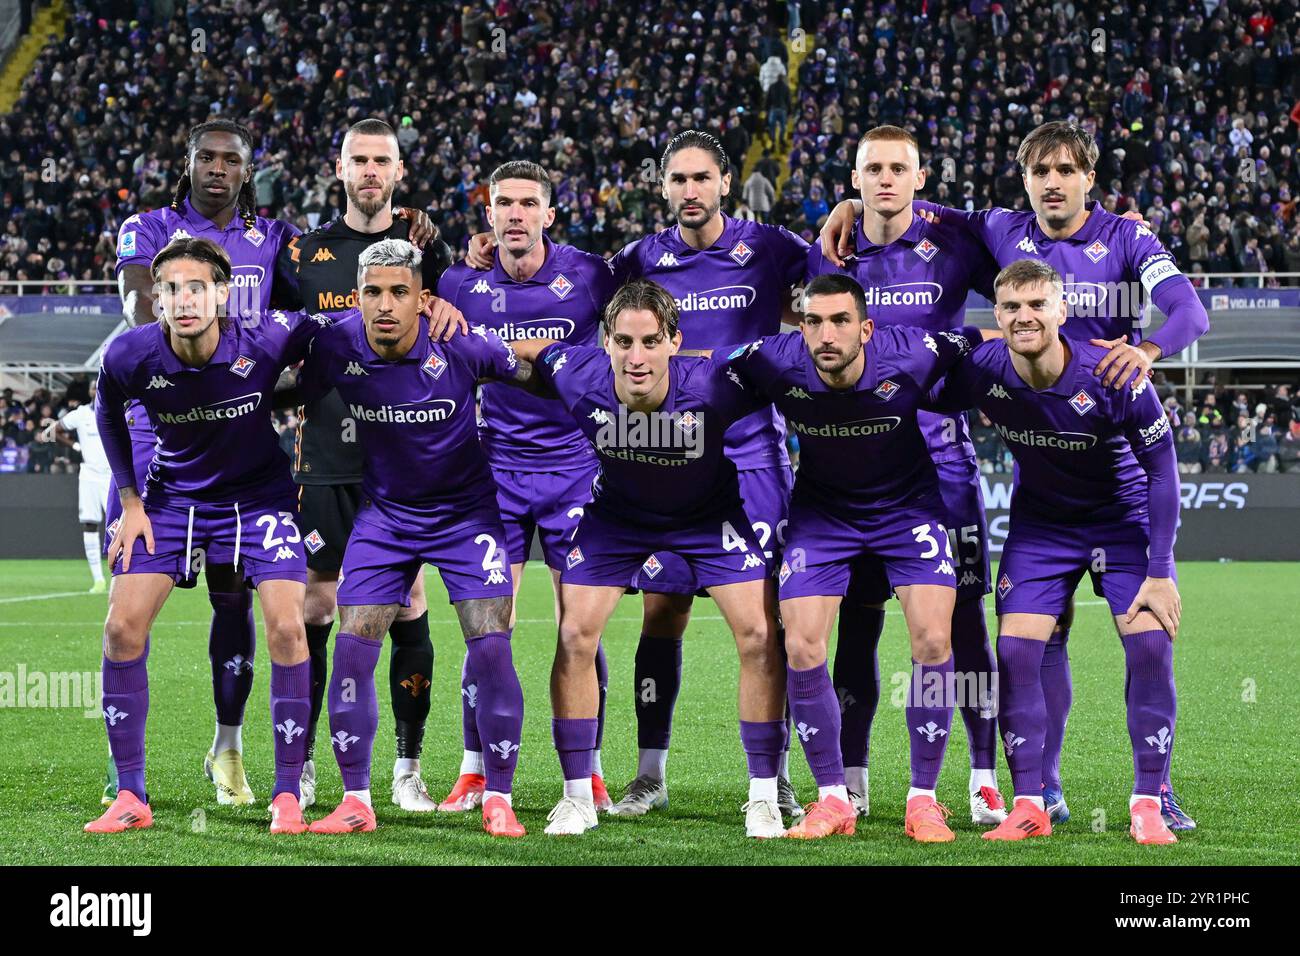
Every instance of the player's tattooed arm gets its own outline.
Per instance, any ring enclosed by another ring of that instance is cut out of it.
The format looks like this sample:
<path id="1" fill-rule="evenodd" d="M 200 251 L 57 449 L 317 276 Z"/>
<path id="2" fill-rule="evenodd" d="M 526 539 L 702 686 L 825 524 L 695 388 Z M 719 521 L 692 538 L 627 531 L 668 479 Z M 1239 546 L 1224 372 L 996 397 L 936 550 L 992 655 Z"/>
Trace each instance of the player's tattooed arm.
<path id="1" fill-rule="evenodd" d="M 558 395 L 550 385 L 537 374 L 535 363 L 526 359 L 519 358 L 511 378 L 500 380 L 508 384 L 514 385 L 540 397 L 558 399 Z"/>
<path id="2" fill-rule="evenodd" d="M 397 615 L 398 604 L 386 605 L 358 605 L 340 606 L 340 631 L 352 634 L 371 640 L 381 641 Z"/>
<path id="3" fill-rule="evenodd" d="M 118 278 L 118 286 L 124 315 L 129 325 L 136 326 L 152 323 L 157 317 L 154 310 L 155 296 L 154 288 L 155 284 L 148 268 L 138 264 L 131 264 L 124 267 Z"/>
<path id="4" fill-rule="evenodd" d="M 474 599 L 456 602 L 454 606 L 465 638 L 470 639 L 492 633 L 507 633 L 510 629 L 510 620 L 513 608 L 513 598 L 506 596 Z"/>

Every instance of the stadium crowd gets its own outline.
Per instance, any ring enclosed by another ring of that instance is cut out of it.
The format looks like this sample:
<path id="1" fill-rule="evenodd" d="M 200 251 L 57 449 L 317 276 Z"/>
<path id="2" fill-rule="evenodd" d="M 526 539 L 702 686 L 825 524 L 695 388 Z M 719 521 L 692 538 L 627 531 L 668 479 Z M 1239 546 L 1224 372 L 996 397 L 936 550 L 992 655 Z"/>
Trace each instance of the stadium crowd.
<path id="1" fill-rule="evenodd" d="M 369 114 L 394 118 L 409 172 L 398 201 L 431 210 L 447 241 L 463 256 L 467 234 L 480 229 L 487 174 L 505 156 L 541 161 L 555 176 L 556 239 L 605 254 L 666 223 L 654 180 L 654 160 L 673 133 L 689 126 L 713 130 L 735 164 L 734 211 L 786 225 L 807 237 L 847 189 L 857 135 L 872 125 L 895 122 L 916 133 L 932 169 L 929 199 L 969 207 L 1025 204 L 1014 156 L 1019 137 L 1043 120 L 1077 115 L 1103 147 L 1096 191 L 1107 207 L 1142 211 L 1186 272 L 1299 271 L 1296 48 L 1300 35 L 1295 0 L 1085 5 L 1062 0 L 1019 3 L 723 0 L 696 8 L 655 0 L 624 8 L 591 0 L 472 0 L 436 16 L 410 0 L 367 5 L 332 0 L 291 12 L 272 0 L 205 5 L 78 0 L 63 38 L 52 38 L 27 78 L 14 112 L 0 119 L 0 281 L 111 278 L 116 230 L 125 217 L 169 201 L 179 173 L 185 130 L 214 114 L 236 117 L 253 129 L 258 141 L 254 190 L 259 211 L 309 227 L 334 216 L 344 201 L 330 161 L 347 124 Z M 785 33 L 798 23 L 808 32 L 792 101 Z M 741 166 L 755 136 L 772 148 L 742 181 Z M 782 181 L 785 130 L 793 141 Z"/>

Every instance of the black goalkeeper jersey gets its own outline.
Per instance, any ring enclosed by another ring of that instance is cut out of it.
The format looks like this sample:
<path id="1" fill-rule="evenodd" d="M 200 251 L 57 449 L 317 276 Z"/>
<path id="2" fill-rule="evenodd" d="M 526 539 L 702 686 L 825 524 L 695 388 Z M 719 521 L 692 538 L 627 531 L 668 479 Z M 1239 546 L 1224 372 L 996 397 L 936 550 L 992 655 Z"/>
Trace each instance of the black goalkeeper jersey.
<path id="1" fill-rule="evenodd" d="M 277 307 L 340 316 L 357 306 L 356 279 L 359 257 L 367 246 L 386 238 L 409 239 L 409 223 L 396 217 L 390 229 L 380 233 L 360 233 L 339 218 L 294 238 L 282 251 L 278 262 Z M 298 484 L 327 485 L 360 483 L 362 477 L 363 459 L 353 419 L 336 390 L 301 408 L 292 475 Z M 423 249 L 422 272 L 423 288 L 435 292 L 441 273 L 451 264 L 451 250 L 444 241 L 436 240 Z"/>

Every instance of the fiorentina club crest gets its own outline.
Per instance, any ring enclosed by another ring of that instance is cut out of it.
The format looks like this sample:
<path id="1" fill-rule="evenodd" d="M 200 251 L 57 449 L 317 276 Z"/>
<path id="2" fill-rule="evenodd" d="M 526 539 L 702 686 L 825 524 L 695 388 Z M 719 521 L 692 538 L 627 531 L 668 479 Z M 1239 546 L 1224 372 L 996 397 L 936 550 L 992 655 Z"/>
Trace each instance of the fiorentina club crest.
<path id="1" fill-rule="evenodd" d="M 432 352 L 422 365 L 422 370 L 426 372 L 436 379 L 439 379 L 444 372 L 447 366 L 447 362 Z"/>
<path id="2" fill-rule="evenodd" d="M 744 265 L 754 252 L 742 241 L 738 241 L 729 254 L 731 258 L 739 264 Z"/>
<path id="3" fill-rule="evenodd" d="M 923 239 L 914 246 L 914 250 L 924 261 L 928 262 L 932 260 L 939 250 L 937 246 L 928 239 Z"/>
<path id="4" fill-rule="evenodd" d="M 643 571 L 652 579 L 656 577 L 661 572 L 664 567 L 656 555 L 652 554 L 644 563 L 642 567 Z"/>
<path id="5" fill-rule="evenodd" d="M 257 362 L 241 355 L 230 366 L 230 370 L 235 374 L 246 380 Z"/>
<path id="6" fill-rule="evenodd" d="M 247 229 L 244 233 L 244 238 L 256 247 L 260 247 L 266 239 L 265 235 L 254 226 Z"/>
<path id="7" fill-rule="evenodd" d="M 1068 400 L 1071 405 L 1080 416 L 1084 415 L 1094 407 L 1096 403 L 1086 391 L 1081 390 Z"/>
<path id="8" fill-rule="evenodd" d="M 891 380 L 885 379 L 873 392 L 885 401 L 889 401 L 899 389 L 899 386 Z"/>
<path id="9" fill-rule="evenodd" d="M 585 560 L 584 556 L 579 546 L 575 545 L 568 553 L 566 559 L 567 568 L 571 569 Z"/>
<path id="10" fill-rule="evenodd" d="M 1000 597 L 1005 598 L 1006 596 L 1013 587 L 1013 585 L 1008 575 L 1004 572 L 999 578 L 997 586 L 997 590 Z"/>
<path id="11" fill-rule="evenodd" d="M 325 546 L 325 542 L 318 530 L 312 530 L 304 539 L 305 546 L 310 553 L 315 554 Z"/>
<path id="12" fill-rule="evenodd" d="M 1108 254 L 1108 248 L 1098 239 L 1083 251 L 1094 264 Z"/>
<path id="13" fill-rule="evenodd" d="M 692 431 L 699 422 L 698 418 L 690 411 L 686 411 L 678 420 L 678 427 L 688 433 Z"/>
<path id="14" fill-rule="evenodd" d="M 563 274 L 558 274 L 548 287 L 558 298 L 562 300 L 571 292 L 573 285 Z"/>

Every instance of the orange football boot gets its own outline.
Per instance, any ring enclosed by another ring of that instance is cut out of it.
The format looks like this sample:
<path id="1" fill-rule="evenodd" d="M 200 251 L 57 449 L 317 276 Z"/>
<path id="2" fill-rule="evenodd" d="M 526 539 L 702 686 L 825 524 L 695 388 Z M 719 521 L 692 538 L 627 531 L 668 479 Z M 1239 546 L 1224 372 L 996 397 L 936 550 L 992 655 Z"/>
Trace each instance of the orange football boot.
<path id="1" fill-rule="evenodd" d="M 851 804 L 834 796 L 828 796 L 822 800 L 813 802 L 807 805 L 804 818 L 785 832 L 785 837 L 796 839 L 818 839 L 837 834 L 853 836 L 856 828 L 857 812 Z"/>
<path id="2" fill-rule="evenodd" d="M 129 790 L 119 790 L 117 796 L 109 807 L 100 817 L 84 826 L 85 833 L 115 833 L 135 828 L 144 829 L 152 826 L 153 819 L 150 807 Z"/>
<path id="3" fill-rule="evenodd" d="M 918 842 L 929 843 L 941 843 L 955 841 L 955 835 L 945 822 L 951 812 L 930 796 L 915 796 L 907 801 L 905 820 L 905 834 Z"/>
<path id="4" fill-rule="evenodd" d="M 1031 837 L 1041 837 L 1050 836 L 1052 832 L 1050 818 L 1045 809 L 1040 809 L 1031 800 L 1023 799 L 1014 802 L 1013 808 L 1005 820 L 994 829 L 982 834 L 983 839 L 997 841 L 1007 841 L 1022 840 Z"/>
<path id="5" fill-rule="evenodd" d="M 498 796 L 493 796 L 484 803 L 482 811 L 483 825 L 484 829 L 490 836 L 515 838 L 524 836 L 526 832 L 525 828 L 519 823 L 512 807 L 507 801 Z"/>
<path id="6" fill-rule="evenodd" d="M 1165 823 L 1161 815 L 1159 803 L 1153 799 L 1143 799 L 1136 802 L 1130 809 L 1131 823 L 1130 832 L 1138 844 L 1147 845 L 1166 845 L 1178 842 L 1177 838 Z"/>
<path id="7" fill-rule="evenodd" d="M 453 788 L 446 798 L 438 805 L 437 810 L 443 812 L 464 812 L 477 808 L 482 804 L 486 783 L 485 776 L 481 774 L 460 774 Z"/>
<path id="8" fill-rule="evenodd" d="M 270 827 L 270 834 L 300 834 L 308 831 L 308 825 L 303 817 L 299 799 L 289 792 L 282 792 L 275 797 L 271 804 L 272 821 Z"/>
<path id="9" fill-rule="evenodd" d="M 356 832 L 368 832 L 376 830 L 376 821 L 373 808 L 365 804 L 356 797 L 348 796 L 329 816 L 311 823 L 309 827 L 310 832 L 324 834 L 338 834 Z"/>

